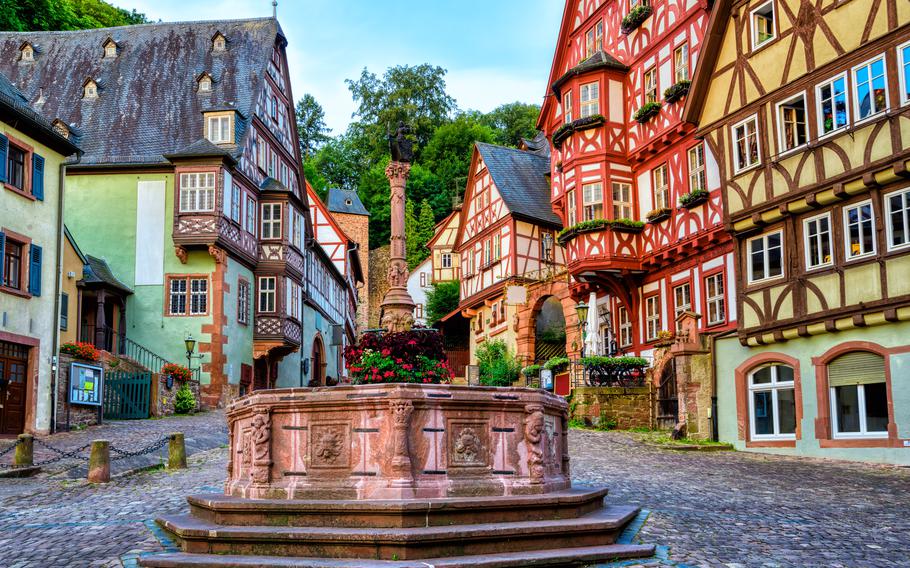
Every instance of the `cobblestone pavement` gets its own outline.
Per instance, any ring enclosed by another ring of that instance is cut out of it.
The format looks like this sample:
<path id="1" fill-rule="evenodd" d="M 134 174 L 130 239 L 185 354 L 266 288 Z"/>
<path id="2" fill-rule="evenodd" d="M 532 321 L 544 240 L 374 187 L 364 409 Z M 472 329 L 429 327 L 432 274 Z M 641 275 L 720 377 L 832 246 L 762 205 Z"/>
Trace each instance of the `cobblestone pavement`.
<path id="1" fill-rule="evenodd" d="M 636 539 L 659 545 L 658 559 L 622 563 L 627 566 L 750 568 L 754 567 L 845 568 L 910 567 L 910 495 L 910 471 L 899 468 L 728 452 L 708 453 L 675 452 L 644 446 L 623 433 L 573 431 L 570 435 L 573 475 L 577 483 L 607 484 L 611 489 L 609 502 L 635 504 L 649 511 Z M 138 552 L 163 550 L 151 520 L 159 514 L 185 511 L 185 494 L 219 490 L 224 479 L 227 449 L 218 448 L 191 455 L 189 469 L 177 472 L 151 471 L 121 477 L 106 485 L 92 486 L 82 481 L 47 479 L 0 479 L 0 566 L 30 568 L 107 566 L 132 566 L 131 560 Z"/>

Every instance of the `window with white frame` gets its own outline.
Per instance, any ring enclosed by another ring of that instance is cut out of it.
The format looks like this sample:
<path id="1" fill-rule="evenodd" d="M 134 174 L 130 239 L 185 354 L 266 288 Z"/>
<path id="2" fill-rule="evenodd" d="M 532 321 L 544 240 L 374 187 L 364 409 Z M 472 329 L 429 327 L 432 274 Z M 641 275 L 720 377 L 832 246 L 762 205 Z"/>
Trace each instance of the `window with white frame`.
<path id="1" fill-rule="evenodd" d="M 846 243 L 845 247 L 847 260 L 863 257 L 875 253 L 874 216 L 871 201 L 864 202 L 844 207 L 844 234 Z"/>
<path id="2" fill-rule="evenodd" d="M 863 120 L 885 111 L 888 107 L 885 61 L 884 54 L 859 66 L 853 68 L 854 109 L 856 120 Z"/>
<path id="3" fill-rule="evenodd" d="M 683 81 L 689 80 L 689 56 L 688 45 L 687 43 L 683 43 L 674 50 L 674 78 L 677 83 Z"/>
<path id="4" fill-rule="evenodd" d="M 688 159 L 689 191 L 700 190 L 707 190 L 704 146 L 700 143 L 688 150 Z"/>
<path id="5" fill-rule="evenodd" d="M 670 195 L 668 169 L 668 165 L 664 163 L 652 170 L 652 179 L 654 195 L 654 203 L 655 209 L 662 209 L 670 207 Z"/>
<path id="6" fill-rule="evenodd" d="M 301 295 L 302 289 L 300 285 L 289 279 L 285 279 L 286 285 L 286 304 L 285 309 L 286 315 L 295 319 L 301 322 L 301 314 L 302 310 Z"/>
<path id="7" fill-rule="evenodd" d="M 256 153 L 257 157 L 257 165 L 260 170 L 264 172 L 267 170 L 268 160 L 268 143 L 264 139 L 260 137 L 257 141 L 257 149 Z"/>
<path id="8" fill-rule="evenodd" d="M 255 236 L 256 234 L 256 211 L 257 211 L 255 199 L 252 196 L 246 195 L 246 230 L 251 234 Z"/>
<path id="9" fill-rule="evenodd" d="M 847 100 L 846 74 L 842 74 L 816 87 L 816 97 L 818 109 L 818 122 L 819 134 L 823 136 L 847 126 L 849 122 L 849 106 Z"/>
<path id="10" fill-rule="evenodd" d="M 603 184 L 600 182 L 583 185 L 583 220 L 587 221 L 597 219 L 603 219 Z M 575 224 L 570 222 L 570 226 Z"/>
<path id="11" fill-rule="evenodd" d="M 900 96 L 902 104 L 906 104 L 910 103 L 910 42 L 898 47 L 900 78 Z"/>
<path id="12" fill-rule="evenodd" d="M 483 242 L 483 246 L 482 267 L 487 267 L 492 261 L 492 242 L 489 238 Z"/>
<path id="13" fill-rule="evenodd" d="M 726 322 L 726 317 L 723 273 L 719 272 L 705 278 L 706 303 L 708 319 L 707 320 L 708 325 L 716 325 Z"/>
<path id="14" fill-rule="evenodd" d="M 782 231 L 777 231 L 749 239 L 748 244 L 749 257 L 748 262 L 748 270 L 749 282 L 753 283 L 783 276 L 783 254 Z"/>
<path id="15" fill-rule="evenodd" d="M 445 269 L 452 268 L 452 254 L 447 252 L 441 254 L 441 267 Z"/>
<path id="16" fill-rule="evenodd" d="M 570 90 L 563 95 L 563 106 L 564 122 L 569 123 L 573 121 L 572 91 Z"/>
<path id="17" fill-rule="evenodd" d="M 774 39 L 776 34 L 774 2 L 772 0 L 760 6 L 753 10 L 750 15 L 751 25 L 751 34 L 752 48 L 754 49 L 759 47 Z"/>
<path id="18" fill-rule="evenodd" d="M 690 311 L 692 307 L 691 304 L 691 289 L 689 283 L 687 283 L 674 287 L 674 312 L 676 318 L 685 311 Z"/>
<path id="19" fill-rule="evenodd" d="M 208 285 L 208 279 L 190 279 L 190 315 L 201 315 L 207 313 Z"/>
<path id="20" fill-rule="evenodd" d="M 612 182 L 613 219 L 631 219 L 633 214 L 631 184 L 624 182 Z"/>
<path id="21" fill-rule="evenodd" d="M 576 225 L 577 223 L 577 207 L 575 195 L 575 190 L 569 190 L 566 194 L 567 223 L 569 227 Z"/>
<path id="22" fill-rule="evenodd" d="M 888 246 L 890 250 L 903 247 L 910 245 L 910 188 L 891 193 L 885 196 L 887 223 Z"/>
<path id="23" fill-rule="evenodd" d="M 184 278 L 174 278 L 170 280 L 169 289 L 169 315 L 186 315 L 187 311 L 187 289 L 188 281 Z"/>
<path id="24" fill-rule="evenodd" d="M 229 143 L 232 141 L 231 130 L 231 115 L 220 116 L 208 117 L 208 139 L 215 144 Z"/>
<path id="25" fill-rule="evenodd" d="M 751 438 L 755 440 L 773 439 L 795 440 L 796 428 L 796 405 L 794 371 L 792 367 L 777 363 L 758 368 L 749 374 L 749 405 Z"/>
<path id="26" fill-rule="evenodd" d="M 589 117 L 600 113 L 599 100 L 599 82 L 594 82 L 580 86 L 580 117 L 583 118 Z"/>
<path id="27" fill-rule="evenodd" d="M 259 283 L 258 311 L 265 313 L 275 312 L 276 308 L 276 277 L 259 277 L 258 281 Z"/>
<path id="28" fill-rule="evenodd" d="M 278 203 L 265 203 L 261 205 L 261 218 L 260 237 L 263 239 L 282 239 L 282 212 L 281 214 L 282 205 Z"/>
<path id="29" fill-rule="evenodd" d="M 199 172 L 197 173 L 182 173 L 180 176 L 180 212 L 184 213 L 201 212 L 209 212 L 214 211 L 215 189 L 215 173 L 211 172 Z"/>
<path id="30" fill-rule="evenodd" d="M 628 310 L 623 306 L 619 306 L 617 311 L 620 347 L 627 347 L 632 345 L 632 325 Z"/>
<path id="31" fill-rule="evenodd" d="M 801 93 L 793 98 L 777 104 L 779 142 L 781 151 L 785 152 L 797 148 L 806 144 L 808 137 L 806 102 L 805 94 Z"/>
<path id="32" fill-rule="evenodd" d="M 586 34 L 586 57 L 589 57 L 602 49 L 604 29 L 603 21 L 601 20 L 588 30 Z"/>
<path id="33" fill-rule="evenodd" d="M 804 220 L 805 249 L 806 253 L 806 266 L 807 270 L 831 265 L 833 260 L 832 249 L 833 251 L 830 221 L 830 215 L 827 213 Z"/>
<path id="34" fill-rule="evenodd" d="M 231 219 L 240 224 L 242 215 L 241 213 L 242 205 L 242 192 L 241 187 L 237 184 L 232 184 L 231 191 L 232 198 L 231 205 Z"/>
<path id="35" fill-rule="evenodd" d="M 645 104 L 658 101 L 658 93 L 657 72 L 656 67 L 652 67 L 644 72 L 643 78 L 644 92 L 644 102 Z"/>
<path id="36" fill-rule="evenodd" d="M 427 286 L 427 273 L 423 272 L 419 272 L 419 286 L 423 288 Z"/>
<path id="37" fill-rule="evenodd" d="M 832 422 L 832 431 L 835 438 L 869 438 L 886 437 L 889 418 L 887 388 L 885 372 L 885 359 L 879 354 L 863 351 L 855 351 L 840 356 L 827 365 L 828 383 Z"/>
<path id="38" fill-rule="evenodd" d="M 656 340 L 661 330 L 660 297 L 657 294 L 649 297 L 645 299 L 646 313 L 646 340 L 651 341 Z"/>
<path id="39" fill-rule="evenodd" d="M 756 114 L 733 126 L 734 169 L 737 173 L 758 164 L 759 158 L 758 119 Z"/>
<path id="40" fill-rule="evenodd" d="M 169 277 L 168 294 L 168 314 L 174 316 L 189 316 L 204 315 L 208 313 L 208 278 L 175 276 Z"/>

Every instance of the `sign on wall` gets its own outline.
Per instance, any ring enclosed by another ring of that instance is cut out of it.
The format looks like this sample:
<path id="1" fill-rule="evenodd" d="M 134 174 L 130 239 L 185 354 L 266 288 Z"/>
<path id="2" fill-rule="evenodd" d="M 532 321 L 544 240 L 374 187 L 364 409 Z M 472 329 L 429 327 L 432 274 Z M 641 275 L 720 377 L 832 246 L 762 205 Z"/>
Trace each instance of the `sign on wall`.
<path id="1" fill-rule="evenodd" d="M 479 386 L 480 383 L 479 378 L 479 366 L 475 365 L 466 365 L 465 369 L 466 377 L 468 385 L 475 386 Z"/>
<path id="2" fill-rule="evenodd" d="M 103 370 L 101 367 L 86 365 L 72 362 L 70 370 L 70 391 L 69 400 L 71 404 L 101 406 L 102 402 L 103 382 Z"/>
<path id="3" fill-rule="evenodd" d="M 553 390 L 553 371 L 550 369 L 540 369 L 540 388 L 551 391 Z"/>

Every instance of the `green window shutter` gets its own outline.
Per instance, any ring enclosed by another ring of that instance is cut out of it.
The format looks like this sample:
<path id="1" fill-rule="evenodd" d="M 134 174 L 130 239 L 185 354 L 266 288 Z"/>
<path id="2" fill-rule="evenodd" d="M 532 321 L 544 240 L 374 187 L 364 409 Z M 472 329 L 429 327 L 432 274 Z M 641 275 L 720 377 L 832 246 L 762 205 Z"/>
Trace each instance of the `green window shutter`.
<path id="1" fill-rule="evenodd" d="M 876 353 L 861 351 L 856 351 L 840 356 L 828 365 L 828 381 L 830 387 L 877 383 L 885 382 L 885 373 L 884 358 Z"/>
<path id="2" fill-rule="evenodd" d="M 5 234 L 0 230 L 0 285 L 2 285 L 4 281 L 5 252 Z"/>
<path id="3" fill-rule="evenodd" d="M 9 142 L 7 137 L 3 135 L 0 135 L 0 182 L 7 182 L 7 170 L 8 150 Z"/>
<path id="4" fill-rule="evenodd" d="M 44 171 L 45 161 L 43 157 L 37 154 L 33 154 L 32 165 L 32 195 L 39 200 L 44 200 Z"/>
<path id="5" fill-rule="evenodd" d="M 28 287 L 29 293 L 33 296 L 41 296 L 41 277 L 42 255 L 42 250 L 40 246 L 32 244 L 30 248 L 29 275 L 29 282 Z"/>

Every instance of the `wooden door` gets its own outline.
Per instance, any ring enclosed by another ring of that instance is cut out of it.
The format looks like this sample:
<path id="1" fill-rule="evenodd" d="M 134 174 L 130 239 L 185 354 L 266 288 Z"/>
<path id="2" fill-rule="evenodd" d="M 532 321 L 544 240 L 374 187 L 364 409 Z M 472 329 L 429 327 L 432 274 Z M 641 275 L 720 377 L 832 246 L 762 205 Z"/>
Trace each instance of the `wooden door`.
<path id="1" fill-rule="evenodd" d="M 28 377 L 28 347 L 6 342 L 0 342 L 0 406 L 0 435 L 18 435 L 24 431 L 26 397 Z"/>

